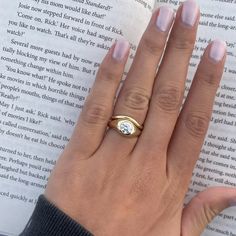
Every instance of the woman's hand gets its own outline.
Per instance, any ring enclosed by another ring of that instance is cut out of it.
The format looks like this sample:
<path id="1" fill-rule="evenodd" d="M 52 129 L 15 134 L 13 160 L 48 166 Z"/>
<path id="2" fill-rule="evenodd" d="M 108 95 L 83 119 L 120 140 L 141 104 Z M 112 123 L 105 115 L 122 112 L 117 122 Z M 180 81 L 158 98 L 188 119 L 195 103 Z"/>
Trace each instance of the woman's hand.
<path id="1" fill-rule="evenodd" d="M 46 198 L 97 236 L 135 235 L 188 236 L 198 236 L 213 217 L 236 200 L 236 190 L 225 188 L 211 189 L 196 196 L 187 207 L 183 209 L 183 203 L 188 187 L 194 166 L 198 158 L 210 120 L 214 98 L 223 71 L 226 51 L 224 42 L 215 41 L 208 46 L 203 56 L 184 106 L 180 113 L 185 87 L 185 83 L 189 62 L 194 46 L 199 18 L 199 10 L 195 2 L 191 0 L 184 3 L 179 9 L 166 48 L 165 47 L 169 31 L 174 19 L 174 12 L 164 6 L 155 12 L 141 41 L 132 66 L 114 107 L 114 100 L 124 69 L 129 52 L 129 44 L 125 41 L 118 41 L 110 50 L 100 68 L 93 88 L 86 102 L 72 137 L 64 152 L 61 156 L 50 178 L 45 194 Z M 111 129 L 107 130 L 108 123 L 112 115 L 123 115 L 132 117 L 145 126 L 139 137 L 128 138 L 121 135 L 115 130 Z"/>

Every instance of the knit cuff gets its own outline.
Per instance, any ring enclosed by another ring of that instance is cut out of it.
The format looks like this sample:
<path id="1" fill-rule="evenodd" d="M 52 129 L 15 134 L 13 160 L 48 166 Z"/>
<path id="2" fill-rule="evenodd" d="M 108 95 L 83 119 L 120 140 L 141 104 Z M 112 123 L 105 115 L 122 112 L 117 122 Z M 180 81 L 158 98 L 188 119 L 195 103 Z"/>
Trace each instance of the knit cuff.
<path id="1" fill-rule="evenodd" d="M 24 231 L 19 235 L 22 236 L 78 236 L 94 236 L 90 233 L 84 227 L 80 225 L 64 213 L 49 202 L 47 200 L 42 194 L 38 200 L 37 204 L 33 213 Z"/>

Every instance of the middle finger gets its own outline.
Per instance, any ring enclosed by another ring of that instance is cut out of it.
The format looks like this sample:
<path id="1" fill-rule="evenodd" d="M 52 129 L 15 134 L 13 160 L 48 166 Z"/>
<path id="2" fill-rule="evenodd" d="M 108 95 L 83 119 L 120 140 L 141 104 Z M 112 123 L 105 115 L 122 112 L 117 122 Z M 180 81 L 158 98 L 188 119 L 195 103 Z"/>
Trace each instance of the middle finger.
<path id="1" fill-rule="evenodd" d="M 117 100 L 114 112 L 114 115 L 123 115 L 132 117 L 141 124 L 144 122 L 149 105 L 149 101 L 150 99 L 158 65 L 162 56 L 170 28 L 172 24 L 174 16 L 174 11 L 166 7 L 160 7 L 153 15 L 139 45 L 137 52 L 130 70 Z M 117 148 L 117 145 L 122 145 L 122 149 L 125 150 L 126 154 L 132 150 L 137 140 L 136 138 L 128 139 L 121 136 L 114 130 L 109 130 L 105 138 L 103 143 L 105 147 L 110 147 L 111 149 Z"/>

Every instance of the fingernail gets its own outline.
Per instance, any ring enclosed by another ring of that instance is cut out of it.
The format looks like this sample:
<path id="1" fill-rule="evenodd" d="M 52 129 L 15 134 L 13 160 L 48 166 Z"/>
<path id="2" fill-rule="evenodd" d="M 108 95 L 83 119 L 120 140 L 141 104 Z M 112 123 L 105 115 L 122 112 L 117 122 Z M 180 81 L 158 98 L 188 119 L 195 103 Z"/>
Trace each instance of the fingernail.
<path id="1" fill-rule="evenodd" d="M 182 18 L 182 22 L 187 25 L 192 27 L 193 26 L 195 25 L 196 21 L 198 16 L 199 8 L 195 0 L 187 0 L 187 1 L 183 3 L 182 13 L 181 18 Z"/>
<path id="2" fill-rule="evenodd" d="M 171 9 L 165 6 L 161 7 L 160 6 L 159 12 L 156 23 L 157 28 L 161 31 L 164 32 L 168 30 L 173 20 L 174 16 L 174 11 Z"/>
<path id="3" fill-rule="evenodd" d="M 126 56 L 129 50 L 130 46 L 129 42 L 127 40 L 123 39 L 118 39 L 120 40 L 117 40 L 113 53 L 113 58 L 119 61 L 122 61 Z"/>
<path id="4" fill-rule="evenodd" d="M 210 58 L 217 62 L 219 62 L 224 58 L 226 51 L 226 42 L 225 42 L 221 40 L 214 40 L 212 43 L 209 56 L 210 56 Z"/>

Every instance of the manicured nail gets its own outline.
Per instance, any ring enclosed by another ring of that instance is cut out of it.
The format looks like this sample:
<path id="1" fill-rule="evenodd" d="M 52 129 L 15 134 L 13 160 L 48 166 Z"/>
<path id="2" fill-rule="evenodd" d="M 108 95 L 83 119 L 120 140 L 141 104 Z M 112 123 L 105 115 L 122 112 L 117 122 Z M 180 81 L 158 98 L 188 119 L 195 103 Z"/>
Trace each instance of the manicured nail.
<path id="1" fill-rule="evenodd" d="M 165 6 L 161 7 L 160 6 L 159 13 L 159 14 L 157 18 L 156 25 L 159 30 L 163 32 L 167 31 L 169 28 L 173 20 L 174 16 L 174 11 L 171 9 Z"/>
<path id="2" fill-rule="evenodd" d="M 196 21 L 198 16 L 199 8 L 195 0 L 187 0 L 187 1 L 183 3 L 182 13 L 181 18 L 182 18 L 182 22 L 187 25 L 192 27 L 193 26 L 195 25 Z"/>
<path id="3" fill-rule="evenodd" d="M 214 40 L 212 43 L 209 56 L 210 56 L 210 58 L 217 62 L 219 62 L 224 58 L 226 51 L 226 46 L 227 48 L 226 42 L 219 40 Z"/>
<path id="4" fill-rule="evenodd" d="M 119 61 L 122 61 L 126 56 L 129 50 L 130 46 L 129 42 L 127 40 L 123 39 L 119 39 L 116 43 L 113 53 L 113 58 Z"/>

